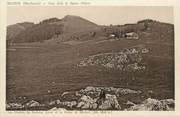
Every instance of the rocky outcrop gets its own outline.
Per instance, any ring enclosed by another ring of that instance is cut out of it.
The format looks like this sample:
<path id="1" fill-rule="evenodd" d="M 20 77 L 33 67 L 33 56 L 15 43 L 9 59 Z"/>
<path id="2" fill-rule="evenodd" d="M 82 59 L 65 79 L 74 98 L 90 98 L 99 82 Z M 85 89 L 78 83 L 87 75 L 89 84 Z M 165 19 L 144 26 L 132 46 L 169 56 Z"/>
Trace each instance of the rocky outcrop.
<path id="1" fill-rule="evenodd" d="M 146 100 L 141 103 L 143 104 L 138 104 L 133 106 L 126 110 L 133 111 L 166 111 L 164 110 L 169 111 L 173 110 L 174 100 L 170 99 L 160 100 L 148 98 L 147 100 L 146 98 Z"/>
<path id="2" fill-rule="evenodd" d="M 93 87 L 89 86 L 89 87 L 84 88 L 86 89 L 82 89 L 78 92 L 80 96 L 81 95 L 88 95 L 96 97 L 98 97 L 98 96 L 101 91 L 102 90 L 110 94 L 121 95 L 134 94 L 138 94 L 143 93 L 139 90 L 135 91 L 137 90 L 135 90 L 123 88 L 119 88 L 109 87 Z"/>
<path id="3" fill-rule="evenodd" d="M 80 99 L 78 104 L 77 107 L 77 108 L 84 109 L 97 109 L 97 105 L 98 106 L 96 102 L 96 99 L 93 99 L 89 96 L 83 95 Z"/>
<path id="4" fill-rule="evenodd" d="M 85 96 L 85 95 L 81 97 L 81 98 L 77 106 L 77 108 L 84 109 L 96 110 L 94 109 L 99 110 L 120 110 L 121 108 L 119 104 L 116 96 L 114 95 L 106 94 L 105 97 L 105 99 L 103 99 L 97 98 L 93 99 L 89 96 Z"/>
<path id="5" fill-rule="evenodd" d="M 77 105 L 77 102 L 75 101 L 69 101 L 71 102 L 66 101 L 64 102 L 62 102 L 59 104 L 72 109 L 73 107 Z"/>
<path id="6" fill-rule="evenodd" d="M 149 99 L 146 99 L 140 103 L 127 98 L 125 97 L 132 96 L 139 96 L 141 97 L 143 93 L 139 90 L 135 90 L 123 88 L 107 87 L 97 87 L 89 86 L 85 88 L 77 91 L 65 92 L 60 95 L 59 99 L 54 100 L 43 104 L 37 101 L 33 100 L 27 102 L 22 104 L 18 103 L 12 103 L 6 104 L 6 109 L 11 110 L 28 110 L 47 107 L 49 111 L 54 111 L 75 110 L 117 110 L 136 111 L 154 111 L 158 110 L 163 111 L 170 111 L 174 110 L 174 100 L 172 99 L 166 99 L 162 100 L 147 98 Z"/>
<path id="7" fill-rule="evenodd" d="M 128 89 L 123 88 L 105 87 L 95 87 L 89 86 L 84 89 L 78 90 L 80 91 L 70 92 L 65 92 L 61 94 L 63 100 L 64 98 L 64 101 L 62 103 L 60 100 L 56 100 L 49 103 L 51 105 L 60 105 L 64 107 L 74 109 L 89 110 L 120 110 L 121 108 L 120 104 L 119 104 L 117 96 L 132 94 L 136 94 L 138 95 L 142 93 L 142 92 L 138 90 L 139 91 Z M 76 97 L 75 99 L 79 97 L 79 99 L 75 101 L 65 101 L 67 96 L 72 97 Z M 105 93 L 105 97 L 103 100 L 100 96 L 101 91 L 107 92 Z"/>
<path id="8" fill-rule="evenodd" d="M 18 103 L 10 103 L 6 104 L 6 109 L 19 110 L 20 109 L 31 108 L 36 107 L 40 107 L 44 106 L 44 104 L 40 104 L 39 102 L 32 100 L 24 104 Z"/>
<path id="9" fill-rule="evenodd" d="M 98 109 L 105 110 L 120 110 L 121 108 L 121 107 L 118 102 L 117 97 L 114 95 L 106 94 L 105 98 L 106 99 L 102 100 L 101 104 L 98 105 Z"/>
<path id="10" fill-rule="evenodd" d="M 25 106 L 19 103 L 8 103 L 10 104 L 6 104 L 6 109 L 23 109 Z"/>

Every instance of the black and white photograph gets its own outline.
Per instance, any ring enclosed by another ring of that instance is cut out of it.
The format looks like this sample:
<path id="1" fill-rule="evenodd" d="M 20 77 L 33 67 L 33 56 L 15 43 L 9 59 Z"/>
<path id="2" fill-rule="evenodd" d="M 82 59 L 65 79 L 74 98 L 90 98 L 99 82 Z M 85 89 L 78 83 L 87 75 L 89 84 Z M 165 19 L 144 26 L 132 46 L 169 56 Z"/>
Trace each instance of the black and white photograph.
<path id="1" fill-rule="evenodd" d="M 174 14 L 172 6 L 7 6 L 6 49 L 6 111 L 75 111 L 103 111 L 175 111 L 175 74 L 174 23 Z"/>

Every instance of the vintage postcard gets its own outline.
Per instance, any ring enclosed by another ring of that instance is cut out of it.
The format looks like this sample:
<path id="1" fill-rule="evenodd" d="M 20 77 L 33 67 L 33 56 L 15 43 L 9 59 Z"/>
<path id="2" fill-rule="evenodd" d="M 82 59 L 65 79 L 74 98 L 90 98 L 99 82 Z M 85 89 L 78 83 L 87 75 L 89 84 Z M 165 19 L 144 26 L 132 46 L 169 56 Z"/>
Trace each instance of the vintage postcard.
<path id="1" fill-rule="evenodd" d="M 2 117 L 11 116 L 25 116 L 31 114 L 34 116 L 55 116 L 59 115 L 64 116 L 70 116 L 74 115 L 81 116 L 85 115 L 90 116 L 121 116 L 158 116 L 179 117 L 179 106 L 178 86 L 179 82 L 178 77 L 178 47 L 179 43 L 177 39 L 178 37 L 180 23 L 178 19 L 179 2 L 175 1 L 140 1 L 134 1 L 130 0 L 124 1 L 89 1 L 91 0 L 83 1 L 77 0 L 73 1 L 61 0 L 47 1 L 6 0 L 1 2 L 1 28 L 1 53 L 2 57 L 1 64 L 1 100 L 1 113 Z"/>

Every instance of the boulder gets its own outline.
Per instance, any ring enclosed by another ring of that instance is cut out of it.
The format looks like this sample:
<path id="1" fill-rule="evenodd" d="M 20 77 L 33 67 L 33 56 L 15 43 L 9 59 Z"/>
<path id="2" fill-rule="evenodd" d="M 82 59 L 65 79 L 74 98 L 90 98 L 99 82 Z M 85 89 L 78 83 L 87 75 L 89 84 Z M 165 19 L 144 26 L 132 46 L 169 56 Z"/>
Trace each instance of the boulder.
<path id="1" fill-rule="evenodd" d="M 84 95 L 80 98 L 78 105 L 77 104 L 77 108 L 86 109 L 96 109 L 97 107 L 96 100 L 93 100 L 91 97 Z"/>
<path id="2" fill-rule="evenodd" d="M 36 101 L 32 100 L 24 105 L 26 105 L 26 107 L 36 107 L 40 106 L 40 103 Z"/>
<path id="3" fill-rule="evenodd" d="M 84 90 L 80 90 L 84 92 L 95 91 L 97 90 L 95 87 L 90 86 L 86 87 Z"/>
<path id="4" fill-rule="evenodd" d="M 69 92 L 65 92 L 61 94 L 61 99 L 64 101 L 72 101 L 77 100 L 81 97 L 77 95 L 77 92 L 73 91 Z"/>
<path id="5" fill-rule="evenodd" d="M 61 101 L 59 100 L 55 100 L 50 102 L 49 101 L 49 105 L 55 105 L 58 104 L 56 105 L 61 104 Z"/>
<path id="6" fill-rule="evenodd" d="M 168 109 L 169 111 L 173 111 L 174 110 L 175 102 L 173 99 L 165 99 L 160 101 L 165 105 L 168 105 L 169 108 Z"/>
<path id="7" fill-rule="evenodd" d="M 105 110 L 115 110 L 113 109 L 117 110 L 120 110 L 121 108 L 121 107 L 118 102 L 117 97 L 114 95 L 106 94 L 105 99 L 101 101 L 98 105 L 98 109 Z"/>
<path id="8" fill-rule="evenodd" d="M 89 86 L 84 89 L 82 89 L 76 94 L 81 95 L 81 98 L 84 94 L 85 95 L 95 98 L 96 97 L 98 97 L 100 91 L 101 91 L 100 87 L 93 87 Z"/>

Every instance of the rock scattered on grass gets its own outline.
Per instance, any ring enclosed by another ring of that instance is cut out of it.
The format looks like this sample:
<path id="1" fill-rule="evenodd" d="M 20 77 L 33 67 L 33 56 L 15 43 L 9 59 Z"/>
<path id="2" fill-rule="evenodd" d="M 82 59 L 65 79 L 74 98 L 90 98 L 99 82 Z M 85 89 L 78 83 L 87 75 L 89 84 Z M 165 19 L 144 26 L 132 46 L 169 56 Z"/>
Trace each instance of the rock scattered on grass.
<path id="1" fill-rule="evenodd" d="M 6 104 L 6 109 L 23 109 L 24 107 L 25 106 L 19 103 L 8 103 L 10 104 Z"/>
<path id="2" fill-rule="evenodd" d="M 79 67 L 90 66 L 96 65 L 99 66 L 104 66 L 102 67 L 117 69 L 121 71 L 129 71 L 127 72 L 136 71 L 141 71 L 146 69 L 145 65 L 141 64 L 143 59 L 142 55 L 144 54 L 148 54 L 149 52 L 149 50 L 147 48 L 143 47 L 135 47 L 133 48 L 125 49 L 119 52 L 109 53 L 104 53 L 90 56 L 81 60 L 79 64 L 78 65 Z"/>
<path id="3" fill-rule="evenodd" d="M 138 104 L 133 106 L 126 110 L 131 111 L 169 111 L 173 110 L 173 107 L 169 106 L 170 105 L 174 105 L 174 100 L 170 99 L 160 100 L 148 98 L 147 100 L 146 98 L 146 100 L 141 103 L 143 104 Z"/>
<path id="4" fill-rule="evenodd" d="M 137 104 L 131 100 L 132 101 L 126 100 L 127 99 L 122 97 L 126 97 L 126 95 L 132 94 L 134 95 L 141 96 L 142 92 L 139 90 L 135 90 L 123 88 L 107 87 L 97 87 L 89 86 L 85 88 L 78 91 L 74 91 L 62 93 L 61 97 L 58 99 L 49 102 L 45 104 L 42 104 L 34 100 L 32 100 L 28 102 L 23 104 L 17 103 L 12 103 L 6 104 L 6 109 L 13 110 L 26 110 L 34 108 L 40 108 L 46 106 L 51 107 L 50 111 L 54 111 L 71 110 L 117 110 L 136 111 L 170 111 L 174 110 L 174 100 L 172 99 L 166 99 L 162 100 L 154 99 L 149 98 L 142 101 L 142 103 Z M 121 102 L 122 98 L 126 103 Z"/>

